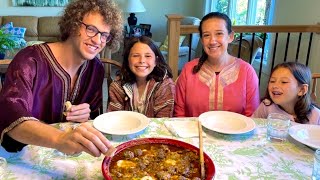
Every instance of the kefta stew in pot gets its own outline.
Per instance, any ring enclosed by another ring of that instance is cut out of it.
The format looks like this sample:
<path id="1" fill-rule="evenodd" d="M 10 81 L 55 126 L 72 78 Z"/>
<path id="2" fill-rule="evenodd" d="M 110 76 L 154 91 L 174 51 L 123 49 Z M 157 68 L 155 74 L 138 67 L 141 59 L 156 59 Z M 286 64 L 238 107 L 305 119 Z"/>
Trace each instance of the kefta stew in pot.
<path id="1" fill-rule="evenodd" d="M 176 180 L 200 180 L 200 173 L 199 154 L 191 150 L 171 145 L 161 144 L 143 144 L 130 147 L 119 153 L 114 156 L 111 161 L 109 168 L 110 175 L 113 180 L 120 180 L 127 179 L 136 180 L 140 179 L 147 180 L 156 179 L 163 180 L 167 179 Z"/>

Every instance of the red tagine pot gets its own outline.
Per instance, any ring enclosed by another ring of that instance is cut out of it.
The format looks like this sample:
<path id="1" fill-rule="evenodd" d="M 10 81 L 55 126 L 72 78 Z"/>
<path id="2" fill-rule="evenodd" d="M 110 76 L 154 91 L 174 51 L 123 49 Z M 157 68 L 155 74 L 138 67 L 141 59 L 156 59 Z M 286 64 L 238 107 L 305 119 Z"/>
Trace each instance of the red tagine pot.
<path id="1" fill-rule="evenodd" d="M 191 150 L 199 154 L 199 148 L 185 142 L 173 139 L 165 138 L 142 138 L 138 139 L 132 140 L 121 144 L 116 147 L 117 149 L 115 153 L 115 155 L 125 150 L 130 147 L 137 146 L 135 145 L 152 144 L 159 144 L 172 145 L 178 147 L 180 147 Z M 210 180 L 214 179 L 215 173 L 215 167 L 213 162 L 209 156 L 205 153 L 204 154 L 205 170 L 206 176 L 206 180 Z M 106 180 L 112 180 L 111 176 L 109 174 L 109 168 L 112 158 L 110 157 L 105 157 L 102 163 L 102 171 L 103 175 Z"/>

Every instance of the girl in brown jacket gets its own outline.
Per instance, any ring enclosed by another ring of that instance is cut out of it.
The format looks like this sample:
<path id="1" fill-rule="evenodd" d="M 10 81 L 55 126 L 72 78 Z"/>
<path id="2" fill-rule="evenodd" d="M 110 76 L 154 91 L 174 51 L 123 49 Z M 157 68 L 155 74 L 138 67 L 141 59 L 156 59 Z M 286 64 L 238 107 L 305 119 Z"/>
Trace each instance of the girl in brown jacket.
<path id="1" fill-rule="evenodd" d="M 144 36 L 139 37 L 134 37 L 130 39 L 126 46 L 124 53 L 124 58 L 122 67 L 120 80 L 115 81 L 111 83 L 109 91 L 109 102 L 107 111 L 112 111 L 125 110 L 138 112 L 150 117 L 172 117 L 173 115 L 174 98 L 175 90 L 175 85 L 172 79 L 172 75 L 170 67 L 166 63 L 160 51 L 150 38 Z"/>

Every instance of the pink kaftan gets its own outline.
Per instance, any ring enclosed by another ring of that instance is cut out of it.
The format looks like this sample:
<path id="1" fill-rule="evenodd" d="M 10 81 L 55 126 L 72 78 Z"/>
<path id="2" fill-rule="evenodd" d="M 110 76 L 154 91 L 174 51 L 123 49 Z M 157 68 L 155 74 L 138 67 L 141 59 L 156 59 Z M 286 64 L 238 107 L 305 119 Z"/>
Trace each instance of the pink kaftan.
<path id="1" fill-rule="evenodd" d="M 247 116 L 251 116 L 260 103 L 259 94 L 258 79 L 255 71 L 251 65 L 244 61 L 237 58 L 233 63 L 227 66 L 217 75 L 215 73 L 207 63 L 205 62 L 198 73 L 194 74 L 192 72 L 193 67 L 198 64 L 199 59 L 196 59 L 186 64 L 181 73 L 177 81 L 176 88 L 176 95 L 174 112 L 174 116 L 179 117 L 197 117 L 202 113 L 209 111 L 220 110 L 235 112 Z"/>

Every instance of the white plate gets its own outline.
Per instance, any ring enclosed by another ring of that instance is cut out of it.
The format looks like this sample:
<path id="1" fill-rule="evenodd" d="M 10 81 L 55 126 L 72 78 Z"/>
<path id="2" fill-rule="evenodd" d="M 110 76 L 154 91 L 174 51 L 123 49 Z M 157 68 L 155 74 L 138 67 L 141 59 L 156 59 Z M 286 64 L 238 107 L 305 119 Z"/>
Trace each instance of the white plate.
<path id="1" fill-rule="evenodd" d="M 249 132 L 255 129 L 255 122 L 250 118 L 243 115 L 232 112 L 226 111 L 211 111 L 204 113 L 199 116 L 199 120 L 200 120 L 203 126 L 210 130 L 226 134 L 240 134 Z"/>
<path id="2" fill-rule="evenodd" d="M 143 130 L 147 127 L 149 123 L 149 119 L 144 115 L 136 112 L 128 111 L 112 111 L 114 112 L 110 112 L 102 114 L 95 118 L 93 122 L 93 126 L 100 131 L 104 133 L 115 135 L 126 135 L 133 134 L 139 132 Z"/>
<path id="3" fill-rule="evenodd" d="M 300 125 L 295 125 L 289 128 L 289 132 L 290 136 L 299 142 L 308 146 L 315 149 L 320 149 L 320 126 L 318 125 L 302 124 L 298 124 Z"/>

